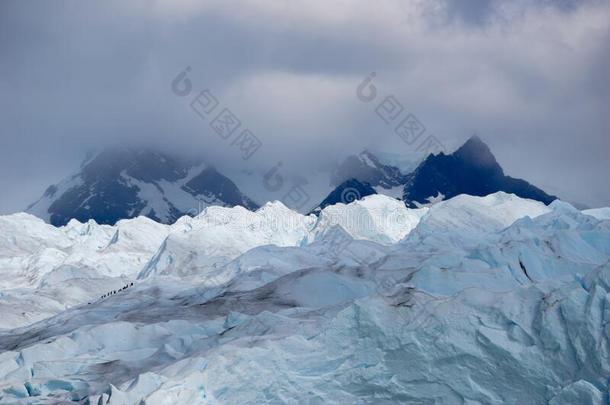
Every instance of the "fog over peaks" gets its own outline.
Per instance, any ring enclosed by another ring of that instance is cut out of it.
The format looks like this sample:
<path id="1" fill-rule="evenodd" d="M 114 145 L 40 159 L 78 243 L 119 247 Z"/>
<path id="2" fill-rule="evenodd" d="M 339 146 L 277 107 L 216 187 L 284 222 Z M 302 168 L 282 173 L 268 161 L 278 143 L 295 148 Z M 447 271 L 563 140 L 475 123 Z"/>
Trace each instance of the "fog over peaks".
<path id="1" fill-rule="evenodd" d="M 204 2 L 182 0 L 82 3 L 65 1 L 42 3 L 3 1 L 0 5 L 0 167 L 0 213 L 22 211 L 48 187 L 76 170 L 88 151 L 119 145 L 156 148 L 223 163 L 236 169 L 257 170 L 280 161 L 302 168 L 320 167 L 365 149 L 403 154 L 413 153 L 413 148 L 395 133 L 397 123 L 410 113 L 451 152 L 475 132 L 485 140 L 508 175 L 523 178 L 564 199 L 593 206 L 610 205 L 610 192 L 606 178 L 610 168 L 610 124 L 606 113 L 610 102 L 609 1 L 488 0 L 336 1 L 308 0 L 247 2 L 212 0 Z M 209 125 L 215 116 L 199 117 L 190 105 L 194 97 L 206 88 L 218 102 L 218 112 L 226 108 L 263 144 L 254 158 L 247 160 Z M 175 95 L 170 84 L 188 66 L 192 92 L 187 96 Z M 375 100 L 365 103 L 356 96 L 357 87 L 374 71 Z M 391 95 L 401 113 L 396 122 L 385 123 L 378 106 Z"/>

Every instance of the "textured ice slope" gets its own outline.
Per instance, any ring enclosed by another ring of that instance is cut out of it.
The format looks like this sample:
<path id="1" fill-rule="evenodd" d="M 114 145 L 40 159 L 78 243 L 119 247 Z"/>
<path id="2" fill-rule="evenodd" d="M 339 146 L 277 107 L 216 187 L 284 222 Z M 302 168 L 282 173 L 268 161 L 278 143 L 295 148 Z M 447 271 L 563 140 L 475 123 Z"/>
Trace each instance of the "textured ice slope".
<path id="1" fill-rule="evenodd" d="M 29 284 L 3 285 L 0 299 L 2 314 L 24 294 L 45 295 L 48 288 L 64 292 L 64 299 L 54 298 L 61 308 L 38 315 L 39 323 L 24 319 L 0 332 L 0 403 L 180 404 L 239 403 L 603 404 L 608 402 L 610 299 L 610 223 L 560 202 L 547 206 L 500 192 L 484 198 L 460 196 L 424 210 L 407 210 L 388 197 L 374 196 L 353 204 L 328 207 L 318 218 L 294 213 L 279 204 L 270 204 L 255 213 L 239 209 L 210 208 L 196 218 L 183 218 L 169 227 L 139 218 L 110 227 L 73 223 L 63 228 L 48 227 L 25 215 L 2 217 L 1 259 L 18 258 L 11 274 L 23 273 Z M 134 286 L 102 300 L 97 297 L 96 285 L 135 280 Z M 55 256 L 39 256 L 48 248 L 60 252 Z M 72 298 L 75 280 L 81 283 Z M 91 293 L 91 304 L 82 301 Z"/>
<path id="2" fill-rule="evenodd" d="M 278 202 L 267 204 L 255 213 L 242 208 L 209 207 L 195 218 L 184 216 L 171 226 L 160 224 L 144 217 L 120 221 L 114 226 L 100 225 L 91 220 L 84 224 L 72 219 L 65 227 L 56 228 L 31 215 L 23 214 L 0 216 L 0 266 L 3 276 L 0 280 L 0 309 L 3 315 L 0 321 L 0 329 L 22 326 L 49 316 L 76 304 L 91 302 L 110 291 L 115 291 L 128 283 L 154 275 L 164 275 L 195 278 L 198 282 L 205 280 L 208 284 L 226 279 L 233 273 L 223 271 L 224 266 L 248 251 L 259 246 L 299 246 L 310 243 L 338 225 L 343 225 L 354 238 L 391 243 L 403 236 L 416 224 L 423 211 L 407 209 L 396 200 L 380 196 L 372 196 L 349 206 L 330 207 L 318 218 L 293 212 Z M 219 273 L 217 278 L 209 279 L 209 273 Z"/>

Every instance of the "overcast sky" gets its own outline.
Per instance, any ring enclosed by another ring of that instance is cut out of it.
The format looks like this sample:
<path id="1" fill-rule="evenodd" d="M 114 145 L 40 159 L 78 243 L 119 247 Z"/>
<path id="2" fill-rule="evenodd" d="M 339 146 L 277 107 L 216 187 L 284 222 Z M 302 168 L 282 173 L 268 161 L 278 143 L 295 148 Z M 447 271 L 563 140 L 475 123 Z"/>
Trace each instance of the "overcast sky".
<path id="1" fill-rule="evenodd" d="M 610 205 L 610 113 L 610 1 L 381 0 L 230 0 L 104 1 L 92 2 L 70 1 L 27 2 L 0 1 L 0 213 L 20 211 L 39 197 L 46 187 L 78 169 L 87 151 L 118 143 L 148 144 L 184 150 L 239 165 L 244 163 L 191 112 L 185 99 L 172 94 L 170 83 L 187 65 L 194 91 L 208 89 L 264 142 L 260 163 L 278 157 L 314 164 L 368 148 L 409 153 L 408 148 L 374 112 L 375 105 L 361 102 L 356 96 L 356 88 L 371 71 L 377 73 L 373 82 L 381 97 L 392 95 L 451 150 L 476 132 L 491 148 L 508 175 L 523 178 L 564 199 L 593 206 Z"/>

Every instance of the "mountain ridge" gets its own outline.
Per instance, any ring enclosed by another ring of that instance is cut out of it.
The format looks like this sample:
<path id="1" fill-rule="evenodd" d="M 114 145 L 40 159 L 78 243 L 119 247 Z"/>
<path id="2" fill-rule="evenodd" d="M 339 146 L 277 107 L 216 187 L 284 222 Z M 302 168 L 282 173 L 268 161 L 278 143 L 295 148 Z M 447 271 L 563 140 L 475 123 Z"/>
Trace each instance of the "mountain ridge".
<path id="1" fill-rule="evenodd" d="M 84 162 L 79 172 L 48 188 L 40 199 L 29 206 L 26 211 L 35 215 L 54 225 L 65 225 L 73 218 L 82 221 L 92 219 L 101 224 L 113 224 L 120 220 L 143 215 L 164 223 L 170 223 L 184 215 L 193 215 L 209 205 L 232 206 L 241 205 L 254 210 L 259 206 L 242 193 L 232 181 L 217 171 L 214 167 L 205 165 L 201 160 L 179 158 L 156 151 L 112 148 L 104 151 Z"/>
<path id="2" fill-rule="evenodd" d="M 453 153 L 448 155 L 441 153 L 437 155 L 429 155 L 407 179 L 402 199 L 408 206 L 412 207 L 426 203 L 429 198 L 442 194 L 446 199 L 461 194 L 467 194 L 477 196 L 484 196 L 500 191 L 514 194 L 520 197 L 540 201 L 548 205 L 558 197 L 548 194 L 524 180 L 513 178 L 504 174 L 504 170 L 498 163 L 490 149 L 479 137 L 475 135 Z"/>
<path id="3" fill-rule="evenodd" d="M 72 217 L 82 221 L 93 219 L 99 223 L 112 224 L 119 220 L 143 215 L 164 223 L 172 223 L 183 215 L 195 215 L 207 206 L 216 205 L 228 207 L 240 205 L 252 211 L 267 202 L 278 198 L 262 192 L 265 184 L 251 175 L 239 179 L 238 185 L 234 181 L 200 159 L 188 159 L 153 150 L 110 149 L 88 158 L 82 164 L 79 172 L 48 188 L 40 199 L 26 210 L 55 225 L 65 225 Z M 490 149 L 478 136 L 473 136 L 453 153 L 423 156 L 413 172 L 404 174 L 397 166 L 385 163 L 369 150 L 347 157 L 329 173 L 318 174 L 329 178 L 309 179 L 322 186 L 314 196 L 313 201 L 321 201 L 304 212 L 313 212 L 333 204 L 351 202 L 372 194 L 384 194 L 401 200 L 411 208 L 426 205 L 461 194 L 482 196 L 501 191 L 544 202 L 547 205 L 556 198 L 525 181 L 505 175 Z M 243 186 L 257 195 L 257 202 L 240 190 Z"/>

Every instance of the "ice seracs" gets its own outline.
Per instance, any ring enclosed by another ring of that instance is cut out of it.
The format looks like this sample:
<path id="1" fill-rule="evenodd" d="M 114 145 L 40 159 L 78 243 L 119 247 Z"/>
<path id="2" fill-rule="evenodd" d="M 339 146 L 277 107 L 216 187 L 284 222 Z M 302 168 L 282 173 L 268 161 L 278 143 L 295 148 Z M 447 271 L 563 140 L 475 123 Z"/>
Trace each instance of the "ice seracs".
<path id="1" fill-rule="evenodd" d="M 317 234 L 333 225 L 339 225 L 354 238 L 370 240 L 382 244 L 390 244 L 398 242 L 408 234 L 419 222 L 429 208 L 415 209 L 408 209 L 401 201 L 381 195 L 370 195 L 361 200 L 357 200 L 350 204 L 340 203 L 326 207 L 321 212 L 316 223 L 316 227 L 309 237 L 313 240 Z"/>
<path id="2" fill-rule="evenodd" d="M 583 213 L 594 217 L 601 220 L 608 219 L 610 219 L 610 208 L 606 207 L 605 208 L 601 208 L 584 210 Z"/>
<path id="3" fill-rule="evenodd" d="M 318 216 L 297 214 L 279 203 L 269 203 L 255 212 L 240 208 L 209 207 L 196 217 L 185 217 L 168 226 L 144 218 L 122 221 L 113 226 L 73 222 L 58 229 L 24 214 L 0 217 L 0 261 L 19 282 L 4 281 L 0 291 L 0 403 L 49 403 L 132 404 L 299 403 L 441 403 L 445 404 L 568 403 L 600 404 L 608 402 L 610 367 L 608 333 L 610 298 L 610 221 L 601 213 L 582 212 L 559 200 L 548 206 L 501 192 L 484 197 L 459 196 L 423 209 L 410 209 L 390 197 L 374 195 L 353 203 L 328 206 Z M 100 289 L 122 288 L 127 281 L 135 285 L 99 300 Z"/>
<path id="4" fill-rule="evenodd" d="M 461 246 L 479 243 L 480 239 L 487 237 L 505 228 L 521 218 L 527 217 L 533 218 L 549 212 L 550 208 L 538 201 L 522 199 L 512 194 L 500 192 L 483 197 L 477 197 L 463 194 L 446 201 L 440 202 L 432 206 L 417 226 L 411 237 L 431 238 Z"/>

